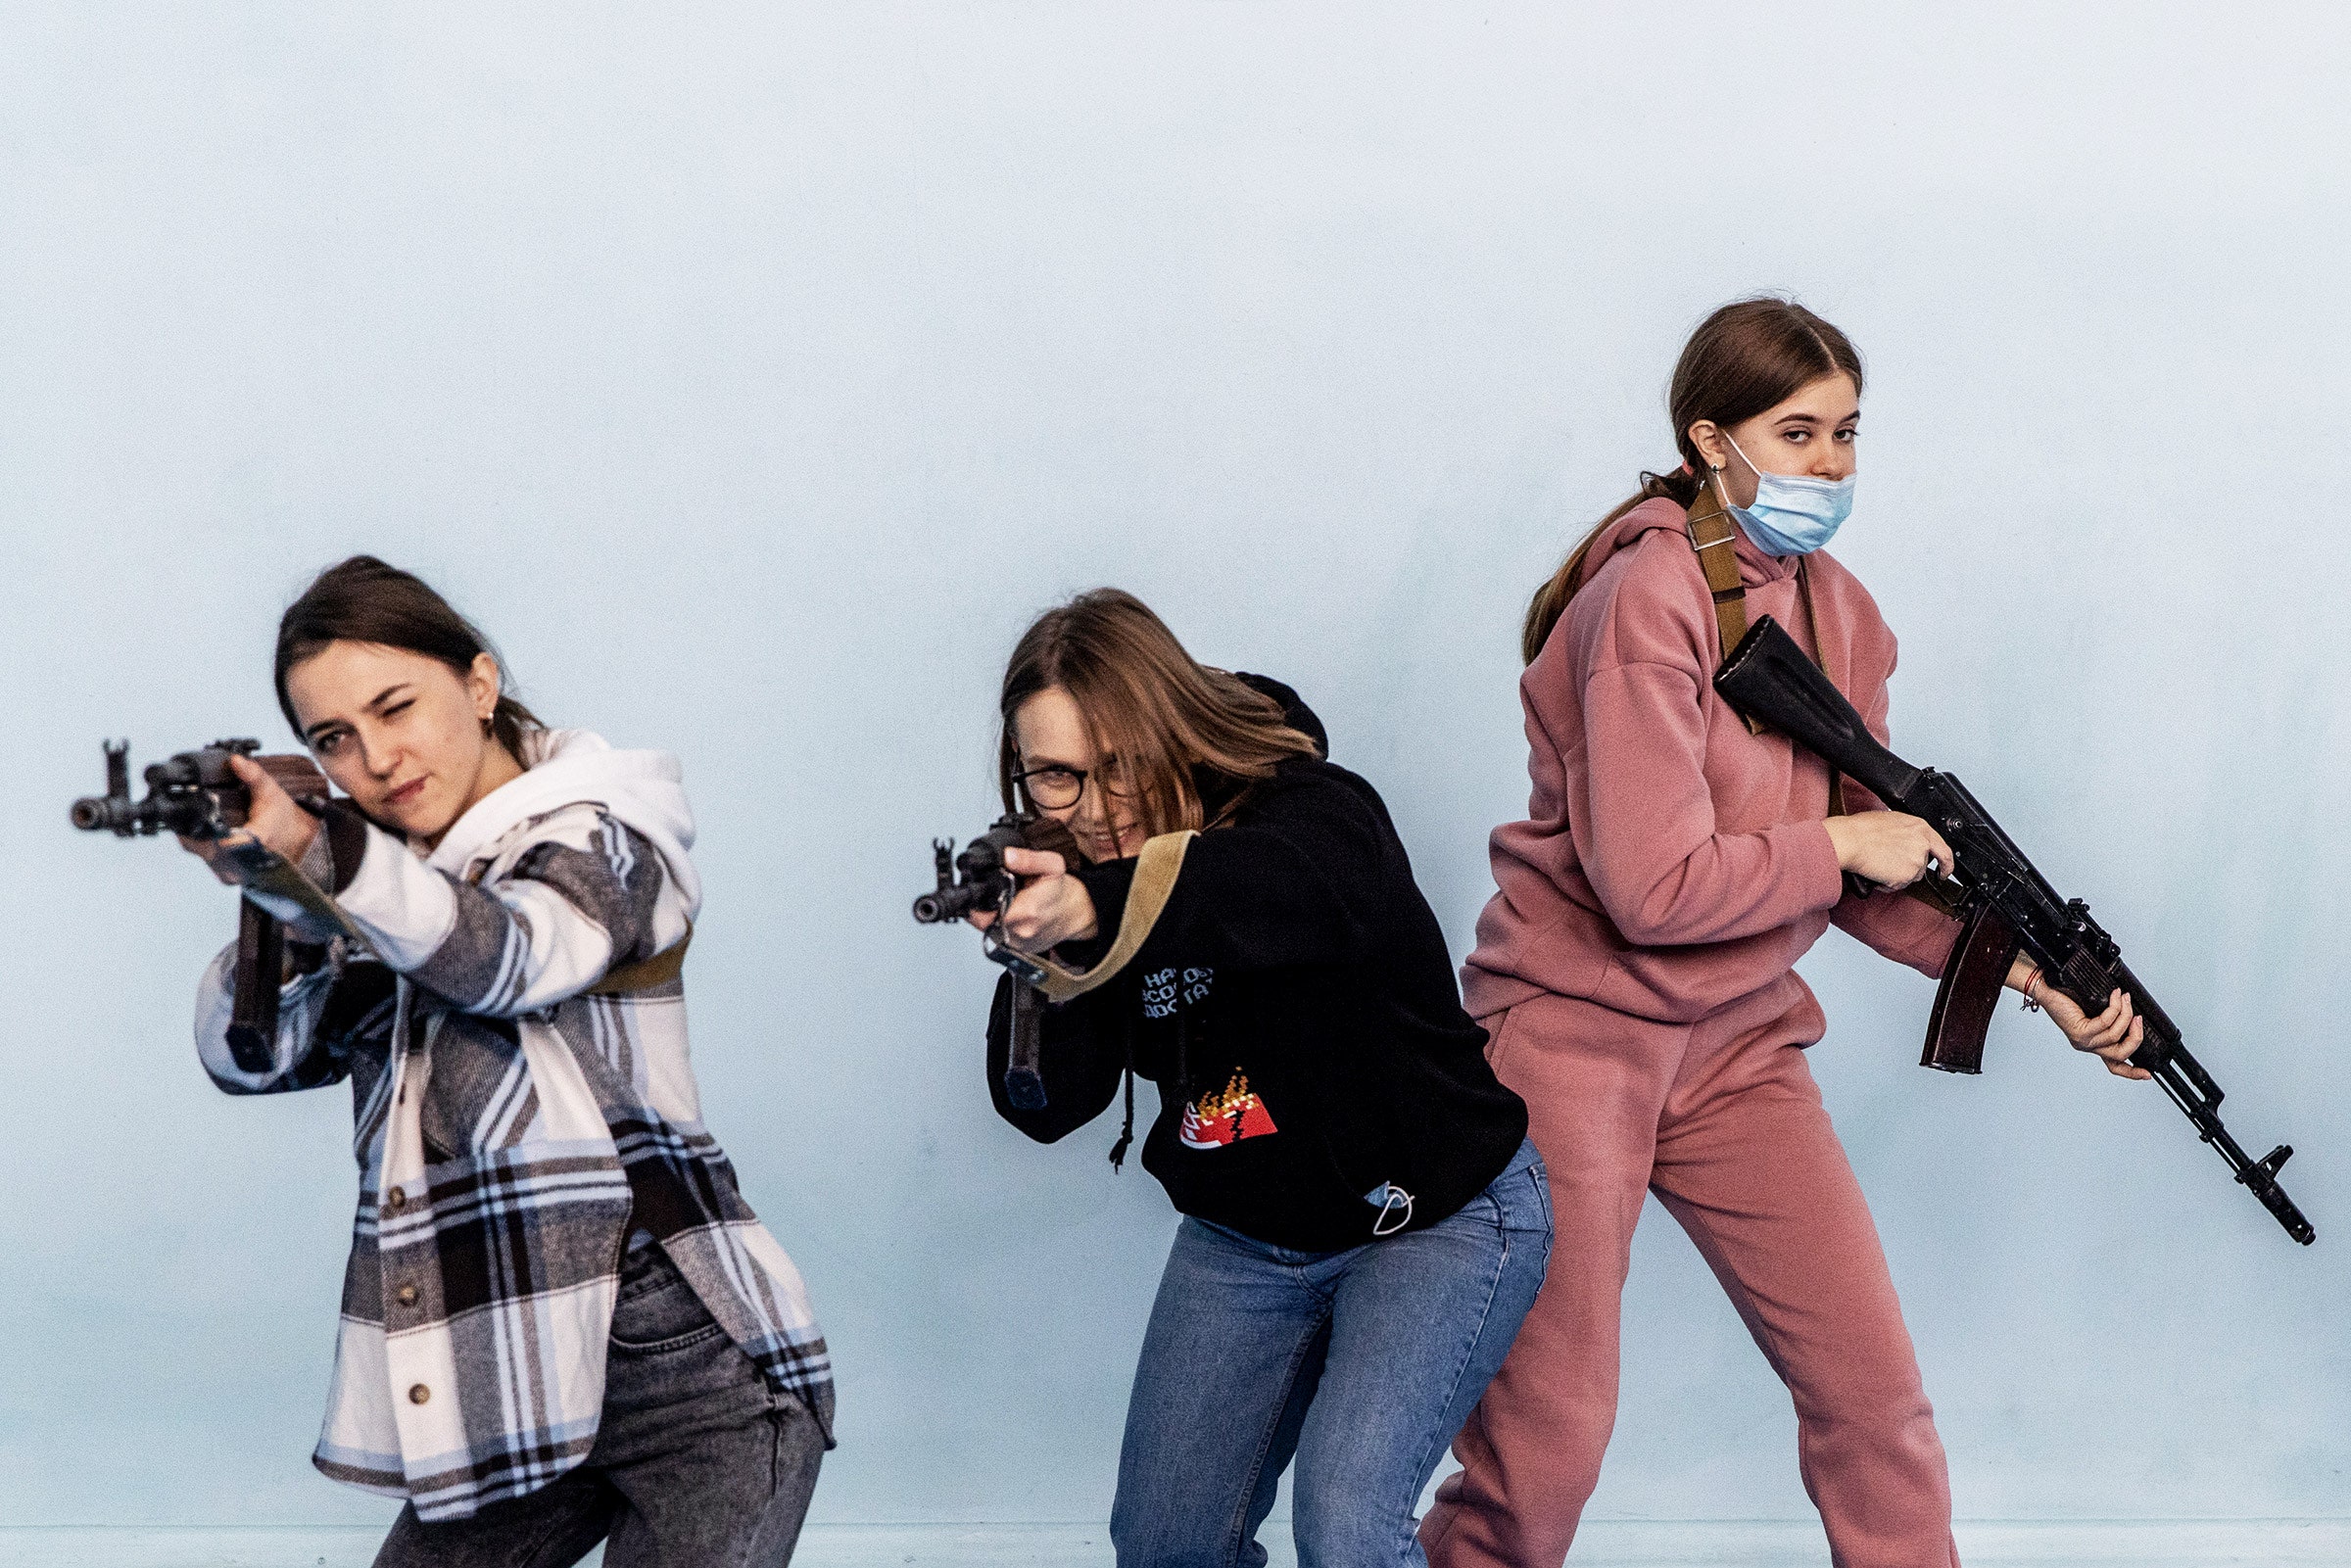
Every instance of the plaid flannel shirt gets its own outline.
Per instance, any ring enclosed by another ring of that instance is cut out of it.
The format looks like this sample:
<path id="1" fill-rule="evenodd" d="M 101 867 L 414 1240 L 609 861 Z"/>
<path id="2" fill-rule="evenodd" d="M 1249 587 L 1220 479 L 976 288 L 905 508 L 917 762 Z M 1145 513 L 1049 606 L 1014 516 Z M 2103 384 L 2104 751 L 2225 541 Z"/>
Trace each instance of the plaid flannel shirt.
<path id="1" fill-rule="evenodd" d="M 731 1164 L 701 1123 L 679 979 L 624 994 L 590 994 L 605 974 L 682 941 L 699 899 L 687 852 L 693 832 L 672 757 L 615 750 L 584 731 L 533 736 L 529 771 L 474 806 L 427 858 L 344 806 L 333 808 L 306 865 L 368 939 L 365 953 L 338 941 L 325 966 L 284 987 L 273 1066 L 258 1074 L 238 1069 L 225 1046 L 233 948 L 210 967 L 199 995 L 198 1053 L 217 1086 L 236 1095 L 280 1092 L 352 1079 L 360 1186 L 328 1413 L 313 1462 L 329 1477 L 409 1500 L 424 1521 L 469 1517 L 483 1504 L 533 1491 L 583 1460 L 599 1432 L 607 1337 L 625 1241 L 639 1228 L 652 1233 L 714 1317 L 777 1387 L 801 1397 L 829 1434 L 833 1399 L 829 1356 L 796 1268 L 741 1197 Z"/>

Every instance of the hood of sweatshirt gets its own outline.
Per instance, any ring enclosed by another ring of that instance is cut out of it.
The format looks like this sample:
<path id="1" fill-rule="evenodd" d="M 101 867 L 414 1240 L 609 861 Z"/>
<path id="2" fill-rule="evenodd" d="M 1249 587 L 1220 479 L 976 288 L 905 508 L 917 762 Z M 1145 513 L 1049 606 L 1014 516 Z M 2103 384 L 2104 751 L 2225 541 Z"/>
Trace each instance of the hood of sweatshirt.
<path id="1" fill-rule="evenodd" d="M 1588 585 L 1612 556 L 1652 531 L 1668 530 L 1687 536 L 1689 525 L 1687 511 L 1668 498 L 1652 498 L 1633 507 L 1595 538 L 1583 565 L 1580 582 Z M 1775 557 L 1757 546 L 1741 527 L 1734 530 L 1734 553 L 1739 563 L 1743 585 L 1751 588 L 1793 577 L 1804 556 Z"/>
<path id="2" fill-rule="evenodd" d="M 1269 697 L 1282 708 L 1283 723 L 1303 734 L 1316 743 L 1319 755 L 1327 761 L 1329 753 L 1328 738 L 1322 722 L 1290 686 L 1271 678 L 1245 672 L 1234 672 L 1235 678 L 1262 695 Z"/>
<path id="3" fill-rule="evenodd" d="M 456 822 L 426 860 L 434 868 L 455 876 L 517 825 L 573 804 L 594 803 L 648 839 L 661 855 L 690 919 L 698 911 L 699 883 L 689 855 L 696 833 L 678 760 L 667 751 L 618 748 L 591 731 L 571 729 L 530 733 L 525 738 L 524 773 L 479 800 Z"/>

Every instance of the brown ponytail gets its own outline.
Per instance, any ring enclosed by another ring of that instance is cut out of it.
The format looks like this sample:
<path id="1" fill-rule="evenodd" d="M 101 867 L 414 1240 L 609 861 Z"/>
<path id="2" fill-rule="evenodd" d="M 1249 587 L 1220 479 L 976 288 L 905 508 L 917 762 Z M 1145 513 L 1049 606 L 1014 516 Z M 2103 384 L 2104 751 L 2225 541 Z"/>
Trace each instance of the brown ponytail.
<path id="1" fill-rule="evenodd" d="M 1683 467 L 1669 474 L 1642 473 L 1640 490 L 1593 527 L 1532 597 L 1521 630 L 1521 658 L 1531 665 L 1581 585 L 1588 552 L 1602 534 L 1627 512 L 1648 499 L 1664 498 L 1687 509 L 1701 491 L 1705 463 L 1688 431 L 1702 419 L 1727 428 L 1763 413 L 1822 377 L 1844 373 L 1860 392 L 1864 374 L 1857 351 L 1840 329 L 1793 301 L 1763 295 L 1720 307 L 1694 330 L 1677 362 L 1668 395 L 1668 408 Z"/>

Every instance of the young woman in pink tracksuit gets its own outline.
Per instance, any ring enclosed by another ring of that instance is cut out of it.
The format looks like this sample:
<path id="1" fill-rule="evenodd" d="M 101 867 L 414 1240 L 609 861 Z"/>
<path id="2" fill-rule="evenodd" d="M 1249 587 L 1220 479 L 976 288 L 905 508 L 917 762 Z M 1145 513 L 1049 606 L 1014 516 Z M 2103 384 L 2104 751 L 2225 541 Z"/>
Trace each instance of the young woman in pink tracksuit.
<path id="1" fill-rule="evenodd" d="M 1798 305 L 1761 298 L 1727 306 L 1703 323 L 1681 356 L 1668 397 L 1682 470 L 1644 478 L 1643 491 L 1604 521 L 1536 595 L 1525 626 L 1523 693 L 1533 784 L 1528 815 L 1491 837 L 1497 883 L 1464 973 L 1466 1008 L 1490 1030 L 1493 1068 L 1530 1106 L 1532 1136 L 1548 1164 L 1559 1237 L 1547 1281 L 1504 1366 L 1455 1444 L 1464 1471 L 1445 1483 L 1421 1534 L 1434 1568 L 1553 1568 L 1564 1559 L 1614 1420 L 1620 1291 L 1644 1193 L 1654 1192 L 1693 1238 L 1795 1401 L 1801 1471 L 1840 1568 L 1950 1568 L 1955 1562 L 1945 1461 L 1875 1228 L 1800 1051 L 1825 1033 L 1823 1013 L 1792 966 L 1833 922 L 1887 956 L 1939 975 L 1957 924 L 1912 898 L 1853 896 L 1847 877 L 1897 889 L 1953 855 L 1928 823 L 1889 811 L 1847 780 L 1836 812 L 1826 766 L 1776 734 L 1753 735 L 1710 688 L 1725 649 L 1687 520 L 1703 488 L 1717 485 L 1740 526 L 1732 542 L 1750 616 L 1776 616 L 1884 736 L 1896 643 L 1863 586 L 1820 547 L 1849 508 L 1862 366 L 1843 333 Z M 2140 1030 L 2120 991 L 2104 1014 L 2086 1019 L 2021 959 L 2008 981 L 2121 1076 Z"/>

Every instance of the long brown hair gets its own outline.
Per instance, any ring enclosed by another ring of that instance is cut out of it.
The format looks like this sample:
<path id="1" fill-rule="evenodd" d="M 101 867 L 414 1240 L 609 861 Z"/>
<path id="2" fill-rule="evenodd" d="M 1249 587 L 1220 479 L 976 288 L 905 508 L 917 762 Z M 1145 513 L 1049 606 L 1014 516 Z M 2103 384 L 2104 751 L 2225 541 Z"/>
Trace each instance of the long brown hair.
<path id="1" fill-rule="evenodd" d="M 1020 639 L 1008 663 L 1000 699 L 999 780 L 1006 811 L 1020 810 L 1015 780 L 1021 769 L 1014 718 L 1027 699 L 1056 686 L 1068 692 L 1083 717 L 1099 757 L 1117 758 L 1136 785 L 1139 821 L 1149 835 L 1208 826 L 1195 771 L 1242 784 L 1269 777 L 1285 757 L 1319 754 L 1313 739 L 1285 723 L 1280 705 L 1232 675 L 1198 664 L 1160 618 L 1132 594 L 1104 587 L 1079 595 L 1038 617 Z"/>
<path id="2" fill-rule="evenodd" d="M 1693 333 L 1679 357 L 1668 392 L 1668 410 L 1683 467 L 1669 474 L 1642 473 L 1640 490 L 1596 524 L 1532 597 L 1522 626 L 1521 650 L 1525 663 L 1534 662 L 1581 582 L 1587 553 L 1602 533 L 1636 505 L 1661 496 L 1688 509 L 1703 487 L 1706 463 L 1690 436 L 1690 426 L 1704 419 L 1726 428 L 1767 411 L 1816 380 L 1838 373 L 1848 375 L 1858 396 L 1864 378 L 1859 355 L 1843 331 L 1800 305 L 1771 295 L 1736 301 L 1713 311 Z"/>
<path id="3" fill-rule="evenodd" d="M 274 659 L 274 689 L 287 723 L 300 735 L 302 729 L 288 694 L 287 680 L 292 668 L 339 640 L 369 643 L 415 652 L 442 662 L 464 680 L 478 654 L 495 651 L 481 633 L 421 579 L 368 555 L 356 555 L 325 569 L 285 611 L 278 630 Z M 490 725 L 491 736 L 521 763 L 525 734 L 546 726 L 506 689 L 505 661 L 499 659 L 502 689 Z"/>

